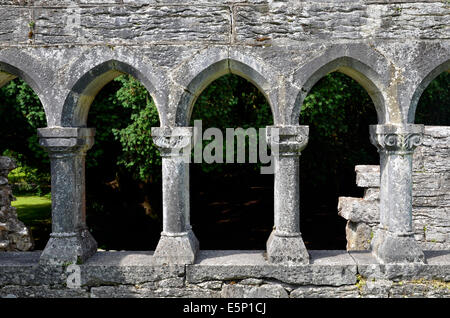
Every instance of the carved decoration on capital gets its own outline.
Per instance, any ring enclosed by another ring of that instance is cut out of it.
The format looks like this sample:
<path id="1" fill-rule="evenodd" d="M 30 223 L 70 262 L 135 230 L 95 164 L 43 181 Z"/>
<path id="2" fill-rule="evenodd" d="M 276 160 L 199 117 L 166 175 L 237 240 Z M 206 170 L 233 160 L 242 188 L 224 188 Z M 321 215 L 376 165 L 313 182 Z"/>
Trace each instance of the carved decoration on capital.
<path id="1" fill-rule="evenodd" d="M 193 127 L 152 127 L 152 135 L 153 141 L 158 148 L 160 152 L 162 157 L 168 157 L 184 155 L 189 155 L 191 149 L 193 145 Z"/>
<path id="2" fill-rule="evenodd" d="M 267 126 L 266 129 L 266 141 L 272 150 L 275 155 L 284 156 L 300 155 L 301 151 L 308 145 L 309 126 Z"/>
<path id="3" fill-rule="evenodd" d="M 374 125 L 370 127 L 370 135 L 371 143 L 380 151 L 386 151 L 387 153 L 408 154 L 412 154 L 416 147 L 421 146 L 423 139 L 423 125 L 414 125 L 410 124 L 406 126 L 382 125 Z"/>

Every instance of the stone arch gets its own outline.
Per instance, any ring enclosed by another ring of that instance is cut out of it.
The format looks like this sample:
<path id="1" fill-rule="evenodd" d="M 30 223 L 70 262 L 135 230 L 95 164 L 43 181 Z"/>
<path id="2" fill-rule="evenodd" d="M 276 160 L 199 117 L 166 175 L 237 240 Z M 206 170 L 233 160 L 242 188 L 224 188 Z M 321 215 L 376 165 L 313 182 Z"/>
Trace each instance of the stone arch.
<path id="1" fill-rule="evenodd" d="M 160 106 L 162 102 L 158 90 L 154 84 L 145 74 L 129 64 L 115 59 L 110 59 L 95 66 L 81 76 L 72 86 L 63 104 L 61 119 L 61 126 L 66 127 L 86 127 L 88 113 L 91 105 L 95 97 L 102 88 L 108 83 L 120 75 L 125 74 L 131 75 L 140 81 L 145 87 L 153 99 L 158 110 L 160 120 L 162 120 L 161 115 Z"/>
<path id="2" fill-rule="evenodd" d="M 414 123 L 417 106 L 419 101 L 422 94 L 431 82 L 443 72 L 450 72 L 450 59 L 442 63 L 432 69 L 422 78 L 420 82 L 415 89 L 411 99 L 411 101 L 408 113 L 408 123 Z"/>
<path id="3" fill-rule="evenodd" d="M 175 124 L 178 126 L 188 126 L 195 102 L 205 88 L 215 80 L 227 74 L 234 74 L 244 78 L 257 87 L 269 103 L 272 111 L 273 118 L 275 123 L 278 121 L 278 112 L 275 97 L 274 89 L 267 78 L 261 73 L 262 67 L 255 68 L 244 62 L 231 58 L 226 57 L 212 63 L 191 77 L 179 99 L 176 107 L 175 116 Z"/>
<path id="4" fill-rule="evenodd" d="M 374 104 L 378 119 L 378 123 L 382 124 L 389 121 L 389 111 L 387 108 L 384 92 L 383 76 L 368 64 L 348 55 L 344 55 L 333 59 L 328 59 L 321 57 L 309 63 L 297 71 L 294 75 L 294 80 L 301 88 L 297 95 L 292 109 L 288 112 L 289 120 L 292 124 L 297 123 L 300 115 L 301 106 L 304 100 L 311 89 L 321 78 L 332 72 L 337 71 L 342 73 L 350 77 L 359 83 L 367 92 L 371 98 Z"/>
<path id="5" fill-rule="evenodd" d="M 10 81 L 19 78 L 23 80 L 30 86 L 41 102 L 43 106 L 46 117 L 46 120 L 48 124 L 49 116 L 46 100 L 46 96 L 44 93 L 43 85 L 37 76 L 31 72 L 26 71 L 21 67 L 16 66 L 9 62 L 5 62 L 0 58 L 0 87 L 6 85 Z M 23 62 L 23 65 L 34 65 L 31 60 L 27 62 Z"/>

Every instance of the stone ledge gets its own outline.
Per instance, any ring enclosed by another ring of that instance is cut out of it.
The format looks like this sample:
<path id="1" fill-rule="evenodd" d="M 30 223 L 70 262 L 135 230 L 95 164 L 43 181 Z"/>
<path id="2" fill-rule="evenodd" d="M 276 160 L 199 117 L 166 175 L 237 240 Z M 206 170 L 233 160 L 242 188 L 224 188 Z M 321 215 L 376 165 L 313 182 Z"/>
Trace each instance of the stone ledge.
<path id="1" fill-rule="evenodd" d="M 358 273 L 362 276 L 368 279 L 382 279 L 396 281 L 423 279 L 431 280 L 450 281 L 450 251 L 446 250 L 439 251 L 424 251 L 426 262 L 426 264 L 419 263 L 403 264 L 379 264 L 371 253 L 366 251 L 354 251 L 348 252 L 358 265 Z"/>
<path id="2" fill-rule="evenodd" d="M 430 281 L 443 282 L 446 287 L 450 279 L 450 251 L 425 251 L 426 264 L 379 264 L 369 251 L 309 251 L 311 263 L 306 265 L 281 265 L 268 263 L 263 251 L 230 251 L 200 251 L 196 263 L 192 265 L 161 265 L 154 262 L 152 251 L 136 252 L 132 251 L 116 252 L 98 252 L 84 264 L 79 265 L 81 281 L 81 287 L 75 290 L 67 287 L 67 278 L 72 273 L 68 264 L 61 266 L 39 265 L 40 251 L 28 252 L 0 252 L 0 296 L 15 295 L 19 297 L 107 297 L 186 297 L 328 297 L 364 297 L 356 288 L 361 277 L 367 281 L 369 288 L 374 281 L 377 287 L 382 282 L 389 282 L 389 286 L 396 286 L 404 281 Z M 436 294 L 447 298 L 448 291 Z"/>
<path id="3" fill-rule="evenodd" d="M 356 264 L 346 251 L 309 251 L 310 257 L 310 264 L 304 265 L 285 265 L 271 264 L 264 258 L 263 251 L 202 251 L 196 263 L 186 268 L 186 280 L 190 283 L 198 283 L 211 280 L 222 280 L 226 281 L 243 279 L 248 278 L 263 278 L 275 280 L 289 284 L 308 285 L 306 284 L 337 286 L 348 284 L 354 284 L 356 281 Z"/>
<path id="4" fill-rule="evenodd" d="M 185 274 L 185 265 L 174 265 L 156 264 L 153 257 L 153 251 L 149 252 L 98 252 L 84 264 L 80 265 L 81 271 L 81 285 L 94 286 L 117 284 L 141 284 L 149 282 L 159 282 L 169 280 L 174 280 L 174 284 L 183 284 L 183 278 Z"/>

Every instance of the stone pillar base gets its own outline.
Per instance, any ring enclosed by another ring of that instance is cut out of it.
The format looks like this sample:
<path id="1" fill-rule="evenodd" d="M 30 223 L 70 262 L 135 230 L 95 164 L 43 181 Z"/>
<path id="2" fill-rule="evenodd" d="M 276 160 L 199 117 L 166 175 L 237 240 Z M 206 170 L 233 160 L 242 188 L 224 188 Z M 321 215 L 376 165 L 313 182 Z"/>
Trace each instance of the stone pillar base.
<path id="1" fill-rule="evenodd" d="M 156 263 L 161 264 L 163 263 L 168 264 L 194 264 L 197 253 L 199 249 L 199 243 L 192 230 L 182 233 L 173 234 L 161 233 L 161 237 L 156 248 L 154 255 L 154 259 Z"/>
<path id="2" fill-rule="evenodd" d="M 267 257 L 269 262 L 274 263 L 299 264 L 309 264 L 309 255 L 306 248 L 304 243 L 300 234 L 293 236 L 283 236 L 279 234 L 274 230 L 271 234 L 267 242 Z"/>
<path id="3" fill-rule="evenodd" d="M 59 265 L 71 263 L 72 264 L 80 264 L 85 262 L 90 257 L 96 253 L 97 249 L 97 243 L 88 230 L 84 229 L 76 233 L 52 233 L 48 242 L 43 252 L 40 257 L 40 264 Z"/>
<path id="4" fill-rule="evenodd" d="M 377 229 L 377 230 L 371 243 L 372 252 L 381 263 L 413 263 L 415 262 L 424 263 L 425 261 L 424 253 L 414 238 L 413 234 L 398 234 L 387 231 L 383 229 Z"/>
<path id="5" fill-rule="evenodd" d="M 192 242 L 193 250 L 197 252 L 196 253 L 198 252 L 200 248 L 199 247 L 199 242 L 194 233 L 192 230 L 191 226 L 187 231 L 190 242 Z"/>

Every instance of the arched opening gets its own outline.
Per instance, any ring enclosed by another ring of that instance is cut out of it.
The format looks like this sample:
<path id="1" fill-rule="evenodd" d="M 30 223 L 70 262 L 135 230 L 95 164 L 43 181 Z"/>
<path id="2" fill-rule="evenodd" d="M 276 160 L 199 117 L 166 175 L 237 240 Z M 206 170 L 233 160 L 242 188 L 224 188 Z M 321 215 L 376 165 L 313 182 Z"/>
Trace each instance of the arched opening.
<path id="1" fill-rule="evenodd" d="M 442 106 L 448 111 L 448 107 L 445 107 L 445 96 L 447 96 L 448 87 L 442 86 L 442 88 L 440 83 L 444 84 L 450 71 L 450 60 L 447 61 L 437 66 L 424 76 L 420 83 L 416 87 L 412 96 L 408 114 L 408 122 L 413 123 L 423 121 L 423 123 L 432 122 L 433 114 L 439 113 Z M 420 116 L 417 122 L 416 115 L 418 104 L 423 105 L 421 112 L 423 112 Z M 434 103 L 441 103 L 444 102 L 441 106 L 431 105 Z M 449 114 L 445 112 L 438 116 L 446 117 L 442 115 Z M 430 113 L 426 116 L 424 112 Z M 439 94 L 443 94 L 440 98 Z M 439 123 L 442 119 L 438 119 Z M 433 124 L 437 124 L 435 120 Z M 428 92 L 424 93 L 426 89 Z M 424 110 L 423 107 L 427 107 Z"/>
<path id="2" fill-rule="evenodd" d="M 381 109 L 375 107 L 373 98 L 381 95 L 373 89 L 370 94 L 358 83 L 362 82 L 374 88 L 372 83 L 360 73 L 347 69 L 343 70 L 338 68 L 338 72 L 331 72 L 321 78 L 311 87 L 302 104 L 299 121 L 301 125 L 309 125 L 309 138 L 308 145 L 302 153 L 300 163 L 301 167 L 300 171 L 300 223 L 302 235 L 307 248 L 315 250 L 320 249 L 346 249 L 346 220 L 338 215 L 338 200 L 340 196 L 362 197 L 364 193 L 362 188 L 357 187 L 355 180 L 355 165 L 379 165 L 379 156 L 376 149 L 369 141 L 369 125 L 377 123 L 382 113 Z M 356 80 L 349 76 L 354 74 L 359 74 Z"/>
<path id="3" fill-rule="evenodd" d="M 211 82 L 196 99 L 190 120 L 190 126 L 197 126 L 196 121 L 201 120 L 204 137 L 202 152 L 203 160 L 196 164 L 195 151 L 190 170 L 191 196 L 191 225 L 200 243 L 201 249 L 233 249 L 264 250 L 273 226 L 274 208 L 273 174 L 261 174 L 261 158 L 259 154 L 251 159 L 250 150 L 252 146 L 262 147 L 259 137 L 265 133 L 258 130 L 274 123 L 270 104 L 257 86 L 239 75 L 227 74 Z M 234 137 L 237 128 L 241 128 L 247 132 L 251 130 L 255 131 L 254 139 L 247 137 Z M 217 128 L 216 133 L 222 135 L 222 140 L 217 139 L 217 135 L 207 133 L 212 128 Z M 245 147 L 240 148 L 238 138 L 245 138 Z M 233 147 L 226 143 L 230 139 L 234 141 Z M 222 155 L 223 161 L 216 160 L 218 154 Z M 243 150 L 245 154 L 240 161 L 238 151 L 242 155 Z M 206 158 L 211 153 L 214 158 Z M 233 154 L 226 158 L 229 151 Z M 212 146 L 217 142 L 217 147 Z M 233 158 L 233 163 L 228 159 Z"/>
<path id="4" fill-rule="evenodd" d="M 419 99 L 415 115 L 415 122 L 419 124 L 442 126 L 450 126 L 450 95 L 449 91 L 450 83 L 450 69 L 443 72 L 431 81 L 421 95 Z"/>
<path id="5" fill-rule="evenodd" d="M 326 75 L 334 72 L 338 72 L 346 75 L 363 88 L 373 104 L 375 110 L 377 115 L 377 123 L 382 124 L 390 121 L 391 114 L 387 110 L 385 104 L 385 99 L 380 89 L 383 85 L 383 81 L 380 74 L 373 70 L 373 68 L 358 60 L 347 56 L 343 56 L 335 59 L 322 65 L 322 58 L 319 58 L 310 65 L 321 64 L 311 73 L 308 69 L 304 72 L 299 71 L 300 74 L 295 76 L 300 77 L 300 84 L 302 88 L 296 99 L 294 107 L 291 116 L 292 122 L 297 122 L 305 99 L 314 86 Z M 399 114 L 392 114 L 395 116 Z M 394 109 L 393 111 L 398 111 Z"/>
<path id="6" fill-rule="evenodd" d="M 16 168 L 8 173 L 9 169 L 1 172 L 2 181 L 0 187 L 1 194 L 0 231 L 0 250 L 43 250 L 51 232 L 51 202 L 50 169 L 48 157 L 44 149 L 39 146 L 36 129 L 47 126 L 44 108 L 36 92 L 27 82 L 32 82 L 33 87 L 38 88 L 23 72 L 11 66 L 0 64 L 0 73 L 0 156 L 5 156 L 14 159 Z M 8 195 L 11 189 L 14 200 Z M 9 184 L 5 183 L 4 177 L 8 178 Z M 10 209 L 10 204 L 14 207 L 15 211 Z M 10 71 L 15 73 L 9 73 L 4 71 Z"/>
<path id="7" fill-rule="evenodd" d="M 125 74 L 129 74 L 139 81 L 152 97 L 157 93 L 155 88 L 150 80 L 143 74 L 135 68 L 126 63 L 115 60 L 109 60 L 98 65 L 87 72 L 73 84 L 72 88 L 65 101 L 63 106 L 61 122 L 63 127 L 86 127 L 88 115 L 91 105 L 96 97 L 103 87 L 119 76 Z"/>
<path id="8" fill-rule="evenodd" d="M 246 64 L 233 59 L 224 59 L 214 63 L 197 74 L 189 83 L 185 83 L 186 87 L 180 98 L 180 102 L 176 110 L 176 122 L 177 126 L 187 126 L 190 122 L 195 104 L 201 93 L 213 82 L 224 75 L 233 74 L 241 77 L 258 88 L 260 93 L 265 97 L 269 104 L 274 118 L 278 117 L 277 109 L 272 107 L 272 102 L 269 95 L 272 88 L 271 84 L 256 70 Z"/>
<path id="9" fill-rule="evenodd" d="M 106 250 L 155 250 L 161 230 L 162 217 L 161 186 L 161 162 L 159 154 L 152 141 L 150 129 L 160 125 L 157 107 L 147 88 L 146 81 L 141 81 L 135 76 L 144 76 L 128 65 L 114 61 L 104 63 L 90 71 L 77 82 L 68 97 L 63 112 L 63 123 L 83 127 L 96 128 L 95 145 L 87 152 L 86 161 L 86 223 L 97 243 L 99 249 Z"/>

